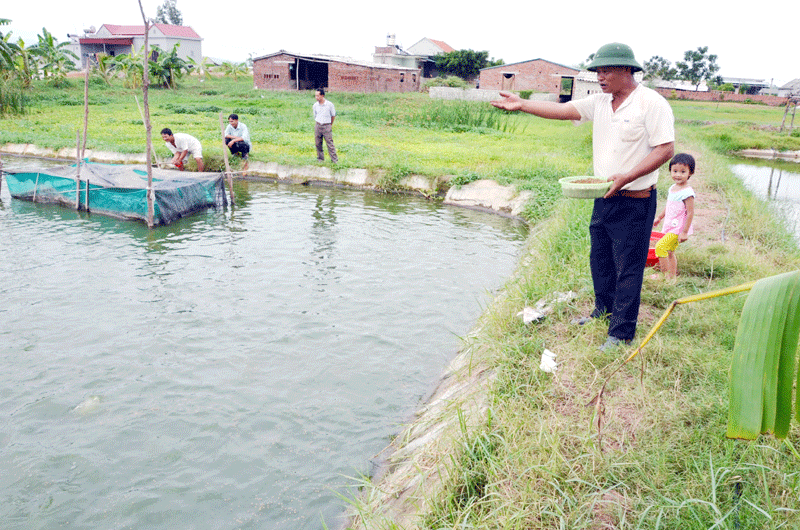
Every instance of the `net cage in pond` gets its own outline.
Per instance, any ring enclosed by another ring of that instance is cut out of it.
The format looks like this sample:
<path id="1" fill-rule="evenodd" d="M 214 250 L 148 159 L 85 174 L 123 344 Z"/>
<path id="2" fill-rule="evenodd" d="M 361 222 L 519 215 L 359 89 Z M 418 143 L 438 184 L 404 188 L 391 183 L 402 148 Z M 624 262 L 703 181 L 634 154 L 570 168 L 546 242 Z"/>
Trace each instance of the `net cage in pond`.
<path id="1" fill-rule="evenodd" d="M 87 209 L 91 212 L 116 218 L 147 221 L 147 167 L 142 165 L 123 165 L 85 162 L 81 164 L 78 184 L 78 164 L 73 164 L 44 168 L 31 168 L 4 171 L 10 193 L 13 198 L 41 203 L 59 204 L 73 208 Z M 168 224 L 178 219 L 207 208 L 227 205 L 223 177 L 221 173 L 186 173 L 156 168 L 152 168 L 154 199 L 154 224 Z"/>

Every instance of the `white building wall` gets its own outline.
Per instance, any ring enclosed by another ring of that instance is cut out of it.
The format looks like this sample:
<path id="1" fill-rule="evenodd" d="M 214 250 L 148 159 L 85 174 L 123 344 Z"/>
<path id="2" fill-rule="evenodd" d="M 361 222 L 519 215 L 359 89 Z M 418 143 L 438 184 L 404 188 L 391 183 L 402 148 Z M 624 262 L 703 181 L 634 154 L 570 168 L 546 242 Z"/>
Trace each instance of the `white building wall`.
<path id="1" fill-rule="evenodd" d="M 430 39 L 424 38 L 406 50 L 410 54 L 421 56 L 432 56 L 443 52 L 435 43 L 433 43 Z"/>

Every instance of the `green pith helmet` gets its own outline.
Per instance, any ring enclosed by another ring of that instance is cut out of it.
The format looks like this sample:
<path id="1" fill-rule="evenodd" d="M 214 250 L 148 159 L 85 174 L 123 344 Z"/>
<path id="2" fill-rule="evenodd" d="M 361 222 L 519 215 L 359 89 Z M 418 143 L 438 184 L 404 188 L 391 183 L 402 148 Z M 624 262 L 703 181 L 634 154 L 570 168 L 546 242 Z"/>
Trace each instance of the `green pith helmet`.
<path id="1" fill-rule="evenodd" d="M 599 48 L 592 61 L 587 67 L 587 70 L 595 72 L 598 67 L 617 66 L 627 66 L 632 68 L 634 72 L 643 70 L 639 63 L 635 60 L 633 51 L 629 46 L 621 43 L 610 43 Z"/>

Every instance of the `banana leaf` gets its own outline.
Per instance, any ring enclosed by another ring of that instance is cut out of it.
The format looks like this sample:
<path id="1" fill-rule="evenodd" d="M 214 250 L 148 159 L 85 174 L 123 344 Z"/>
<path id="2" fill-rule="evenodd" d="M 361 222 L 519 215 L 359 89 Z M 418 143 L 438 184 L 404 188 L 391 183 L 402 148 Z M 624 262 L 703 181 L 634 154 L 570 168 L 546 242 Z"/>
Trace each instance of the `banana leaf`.
<path id="1" fill-rule="evenodd" d="M 779 438 L 784 438 L 788 435 L 792 411 L 792 392 L 795 380 L 796 352 L 800 330 L 800 270 L 763 279 L 755 282 L 745 303 L 737 332 L 733 355 L 730 382 L 730 405 L 726 437 L 753 440 L 760 434 L 772 433 Z"/>

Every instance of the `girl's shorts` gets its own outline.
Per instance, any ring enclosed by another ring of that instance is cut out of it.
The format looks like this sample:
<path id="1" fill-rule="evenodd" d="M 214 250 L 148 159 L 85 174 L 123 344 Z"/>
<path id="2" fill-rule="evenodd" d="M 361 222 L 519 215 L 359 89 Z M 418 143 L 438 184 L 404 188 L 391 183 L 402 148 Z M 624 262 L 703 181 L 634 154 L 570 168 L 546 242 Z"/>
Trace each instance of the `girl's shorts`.
<path id="1" fill-rule="evenodd" d="M 655 247 L 655 255 L 660 258 L 665 258 L 668 256 L 668 252 L 672 252 L 676 250 L 679 243 L 678 234 L 672 233 L 666 233 L 658 242 Z"/>

